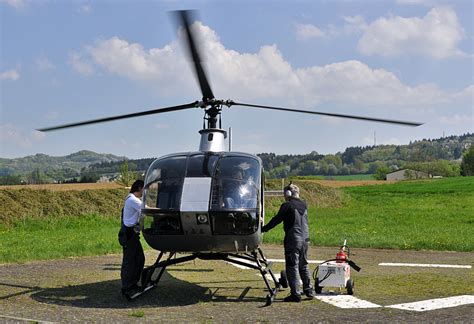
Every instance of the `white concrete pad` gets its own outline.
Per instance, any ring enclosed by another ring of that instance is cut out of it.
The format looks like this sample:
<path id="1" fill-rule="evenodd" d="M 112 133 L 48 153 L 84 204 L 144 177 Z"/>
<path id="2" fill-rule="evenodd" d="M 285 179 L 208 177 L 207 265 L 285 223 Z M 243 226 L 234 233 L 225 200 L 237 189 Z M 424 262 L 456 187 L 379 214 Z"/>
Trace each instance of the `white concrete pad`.
<path id="1" fill-rule="evenodd" d="M 418 267 L 439 268 L 455 268 L 466 269 L 470 269 L 473 267 L 470 265 L 459 265 L 439 264 L 425 264 L 405 263 L 379 263 L 379 266 L 389 266 L 410 267 Z"/>
<path id="2" fill-rule="evenodd" d="M 315 298 L 319 300 L 330 304 L 337 307 L 346 309 L 353 308 L 377 308 L 382 306 L 358 298 L 350 295 L 317 295 Z"/>
<path id="3" fill-rule="evenodd" d="M 385 307 L 412 311 L 416 311 L 420 312 L 434 310 L 438 309 L 445 308 L 455 307 L 463 305 L 474 304 L 474 295 L 463 295 L 461 296 L 456 296 L 444 298 L 433 299 L 415 302 L 387 306 Z"/>

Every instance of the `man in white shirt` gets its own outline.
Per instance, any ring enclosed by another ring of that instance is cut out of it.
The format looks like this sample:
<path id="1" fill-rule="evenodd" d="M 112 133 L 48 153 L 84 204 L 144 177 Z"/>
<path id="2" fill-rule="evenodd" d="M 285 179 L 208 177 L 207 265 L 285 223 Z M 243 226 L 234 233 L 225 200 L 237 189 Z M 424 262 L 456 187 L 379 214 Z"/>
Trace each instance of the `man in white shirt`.
<path id="1" fill-rule="evenodd" d="M 144 267 L 145 258 L 142 246 L 140 242 L 139 227 L 139 221 L 142 203 L 141 199 L 143 192 L 144 182 L 141 180 L 136 180 L 132 185 L 129 195 L 126 197 L 122 214 L 122 228 L 119 234 L 119 241 L 123 248 L 123 258 L 121 270 L 122 293 L 130 300 L 140 293 L 140 288 L 137 284 L 139 280 Z"/>

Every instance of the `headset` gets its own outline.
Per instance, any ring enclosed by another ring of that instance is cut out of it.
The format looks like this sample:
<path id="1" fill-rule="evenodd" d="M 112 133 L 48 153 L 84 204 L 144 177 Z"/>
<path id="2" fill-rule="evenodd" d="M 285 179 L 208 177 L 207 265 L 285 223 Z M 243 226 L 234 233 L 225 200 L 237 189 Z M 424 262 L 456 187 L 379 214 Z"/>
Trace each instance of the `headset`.
<path id="1" fill-rule="evenodd" d="M 290 181 L 290 183 L 286 186 L 284 190 L 284 194 L 285 198 L 290 197 L 292 197 L 292 191 L 288 188 L 291 188 L 292 181 Z"/>

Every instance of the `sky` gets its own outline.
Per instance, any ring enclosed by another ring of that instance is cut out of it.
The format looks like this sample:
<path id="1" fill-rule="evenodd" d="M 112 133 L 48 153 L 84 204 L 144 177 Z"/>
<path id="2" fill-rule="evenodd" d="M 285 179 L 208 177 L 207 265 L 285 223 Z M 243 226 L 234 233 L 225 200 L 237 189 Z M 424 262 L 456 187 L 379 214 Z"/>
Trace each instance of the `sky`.
<path id="1" fill-rule="evenodd" d="M 324 112 L 423 122 L 423 126 L 411 127 L 234 106 L 222 110 L 222 125 L 224 129 L 232 128 L 232 150 L 252 153 L 305 154 L 315 151 L 321 154 L 334 154 L 348 147 L 378 144 L 407 144 L 411 141 L 474 132 L 474 71 L 473 56 L 474 3 L 469 0 L 400 0 L 224 1 L 162 1 L 0 0 L 0 158 L 14 158 L 41 153 L 61 157 L 84 149 L 134 158 L 145 158 L 198 149 L 203 113 L 199 108 L 43 133 L 35 129 L 46 127 L 200 101 L 202 95 L 180 40 L 182 36 L 168 14 L 172 10 L 195 9 L 199 13 L 192 27 L 199 35 L 207 73 L 215 98 L 239 102 Z"/>

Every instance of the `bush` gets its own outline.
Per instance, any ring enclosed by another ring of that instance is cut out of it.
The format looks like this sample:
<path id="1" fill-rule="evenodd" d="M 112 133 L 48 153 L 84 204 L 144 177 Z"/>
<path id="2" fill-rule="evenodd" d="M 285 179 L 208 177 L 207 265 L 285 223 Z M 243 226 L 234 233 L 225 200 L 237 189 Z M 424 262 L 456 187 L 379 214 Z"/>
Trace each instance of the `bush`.
<path id="1" fill-rule="evenodd" d="M 464 176 L 470 176 L 474 175 L 474 146 L 471 146 L 469 150 L 465 153 L 464 153 L 461 164 L 461 174 Z"/>

